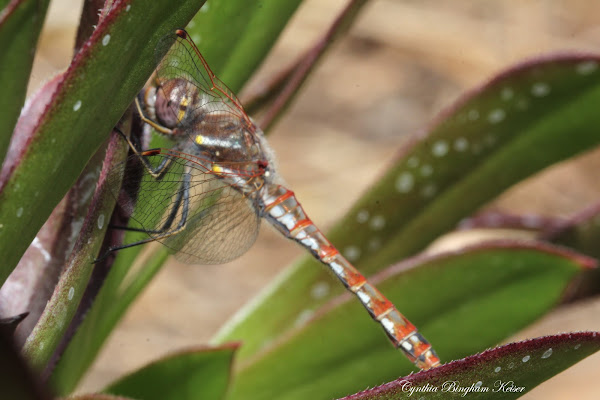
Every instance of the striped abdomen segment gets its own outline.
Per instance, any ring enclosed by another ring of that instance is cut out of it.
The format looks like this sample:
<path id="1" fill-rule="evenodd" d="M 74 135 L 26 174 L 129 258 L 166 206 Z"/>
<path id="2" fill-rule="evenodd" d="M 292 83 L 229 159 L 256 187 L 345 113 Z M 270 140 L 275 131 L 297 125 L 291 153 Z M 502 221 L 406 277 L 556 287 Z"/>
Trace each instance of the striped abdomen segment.
<path id="1" fill-rule="evenodd" d="M 366 279 L 357 269 L 348 262 L 317 228 L 307 216 L 292 191 L 278 185 L 273 185 L 262 189 L 261 196 L 265 217 L 280 231 L 306 248 L 333 272 L 348 290 L 355 294 L 374 320 L 380 323 L 386 333 L 395 346 L 400 348 L 413 363 L 422 369 L 427 369 L 440 364 L 439 359 L 429 343 L 417 330 L 395 307 L 391 302 L 372 285 Z"/>

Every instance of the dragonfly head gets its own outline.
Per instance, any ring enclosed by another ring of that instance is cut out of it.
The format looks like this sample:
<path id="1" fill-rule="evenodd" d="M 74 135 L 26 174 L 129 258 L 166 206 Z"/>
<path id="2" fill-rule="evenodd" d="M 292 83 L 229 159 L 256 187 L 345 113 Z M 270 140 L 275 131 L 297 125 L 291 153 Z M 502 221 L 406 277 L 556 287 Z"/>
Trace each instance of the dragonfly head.
<path id="1" fill-rule="evenodd" d="M 192 83 L 185 79 L 178 78 L 162 81 L 156 80 L 154 85 L 148 86 L 143 94 L 142 101 L 145 109 L 144 111 L 148 118 L 156 122 L 160 125 L 173 131 L 178 132 L 175 128 L 184 124 L 187 120 L 191 118 L 192 111 L 197 95 L 197 90 Z"/>

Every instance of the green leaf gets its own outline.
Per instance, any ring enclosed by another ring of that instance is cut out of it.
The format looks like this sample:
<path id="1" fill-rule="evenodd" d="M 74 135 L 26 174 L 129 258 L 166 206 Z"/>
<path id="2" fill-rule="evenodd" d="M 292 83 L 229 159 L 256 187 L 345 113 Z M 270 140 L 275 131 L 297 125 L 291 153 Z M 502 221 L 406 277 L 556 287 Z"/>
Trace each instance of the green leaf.
<path id="1" fill-rule="evenodd" d="M 200 2 L 177 2 L 149 0 L 131 0 L 117 3 L 95 31 L 88 41 L 76 55 L 54 94 L 51 104 L 37 122 L 34 134 L 0 193 L 0 252 L 3 256 L 3 262 L 0 268 L 0 282 L 4 282 L 54 207 L 74 182 L 92 155 L 102 143 L 154 69 L 154 50 L 159 38 L 188 22 L 200 6 Z M 40 195 L 36 198 L 30 194 L 37 191 Z"/>
<path id="2" fill-rule="evenodd" d="M 120 165 L 125 159 L 129 149 L 127 144 L 118 134 L 114 132 L 109 144 L 98 184 L 98 188 L 93 197 L 91 205 L 65 269 L 62 273 L 53 293 L 36 325 L 24 344 L 23 353 L 33 368 L 40 370 L 47 365 L 61 340 L 65 335 L 71 321 L 77 310 L 90 278 L 94 265 L 94 261 L 104 240 L 104 234 L 107 228 L 109 217 L 112 213 L 116 201 L 107 185 L 106 178 L 113 167 Z"/>
<path id="3" fill-rule="evenodd" d="M 27 86 L 39 35 L 50 0 L 23 0 L 21 1 L 4 2 L 0 7 L 0 54 L 2 54 L 2 66 L 0 70 L 0 86 L 2 90 L 0 97 L 0 166 L 5 156 L 8 148 L 11 133 L 17 120 L 25 99 Z"/>
<path id="4" fill-rule="evenodd" d="M 543 337 L 506 345 L 427 371 L 404 377 L 379 387 L 349 396 L 340 400 L 389 400 L 410 398 L 435 399 L 442 399 L 466 397 L 474 399 L 517 399 L 537 386 L 600 349 L 600 332 L 584 332 Z"/>
<path id="5" fill-rule="evenodd" d="M 332 230 L 328 237 L 364 274 L 371 274 L 422 249 L 438 236 L 512 185 L 548 166 L 591 148 L 600 142 L 597 127 L 600 123 L 600 115 L 594 105 L 600 102 L 600 70 L 597 56 L 559 55 L 519 65 L 501 74 L 482 87 L 470 93 L 438 118 L 427 134 L 418 136 L 402 150 L 399 159 L 375 185 L 367 192 Z M 294 320 L 303 309 L 312 310 L 343 291 L 340 285 L 335 286 L 325 269 L 312 258 L 305 257 L 287 270 L 249 306 L 239 312 L 216 336 L 215 341 L 244 340 L 244 345 L 238 356 L 242 359 L 255 353 L 264 345 L 264 341 L 279 336 L 293 325 Z M 309 296 L 314 291 L 327 294 L 323 296 Z"/>
<path id="6" fill-rule="evenodd" d="M 489 347 L 520 330 L 543 315 L 559 302 L 566 287 L 581 270 L 594 262 L 590 259 L 543 244 L 532 242 L 499 242 L 473 247 L 468 250 L 425 257 L 418 257 L 384 271 L 372 280 L 389 299 L 395 303 L 433 345 L 443 362 L 464 357 Z M 235 379 L 231 399 L 259 400 L 276 398 L 280 400 L 339 397 L 410 373 L 415 367 L 389 344 L 380 330 L 365 314 L 360 304 L 348 294 L 317 311 L 313 319 L 303 325 L 306 315 L 298 312 L 296 328 L 242 363 Z"/>
<path id="7" fill-rule="evenodd" d="M 129 253 L 123 252 L 124 257 L 119 256 L 106 279 L 92 307 L 88 312 L 85 319 L 77 331 L 53 372 L 50 382 L 55 392 L 64 395 L 71 392 L 92 363 L 104 342 L 132 302 L 160 269 L 167 257 L 167 252 L 159 248 L 158 254 L 148 252 L 134 262 L 127 263 Z M 129 270 L 133 271 L 127 276 Z M 133 257 L 138 253 L 132 253 Z"/>
<path id="8" fill-rule="evenodd" d="M 147 400 L 157 400 L 172 399 L 183 400 L 208 399 L 215 400 L 224 398 L 228 388 L 231 372 L 231 366 L 237 345 L 228 345 L 218 348 L 207 348 L 179 353 L 152 363 L 120 379 L 108 387 L 103 392 Z"/>

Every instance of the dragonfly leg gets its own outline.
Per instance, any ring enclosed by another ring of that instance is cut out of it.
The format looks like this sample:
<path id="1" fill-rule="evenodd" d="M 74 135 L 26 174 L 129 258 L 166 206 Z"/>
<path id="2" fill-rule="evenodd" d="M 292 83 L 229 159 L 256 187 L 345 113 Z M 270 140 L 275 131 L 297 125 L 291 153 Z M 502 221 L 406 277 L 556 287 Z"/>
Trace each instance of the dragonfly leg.
<path id="1" fill-rule="evenodd" d="M 137 156 L 151 176 L 156 179 L 161 179 L 168 170 L 170 166 L 172 161 L 172 157 L 164 157 L 158 166 L 154 167 L 149 163 L 144 153 L 151 150 L 142 151 L 136 147 L 136 146 L 127 135 L 126 135 L 116 126 L 115 129 L 127 142 L 133 153 Z"/>
<path id="2" fill-rule="evenodd" d="M 101 261 L 107 257 L 112 252 L 159 240 L 165 239 L 182 231 L 186 226 L 189 210 L 189 199 L 191 176 L 187 171 L 182 182 L 182 189 L 178 192 L 177 197 L 165 222 L 159 230 L 149 230 L 140 228 L 124 227 L 113 227 L 111 228 L 132 231 L 143 232 L 148 234 L 157 235 L 152 237 L 123 245 L 110 247 L 104 254 L 96 259 L 94 263 Z M 181 208 L 181 217 L 176 229 L 169 230 L 175 219 L 180 208 Z"/>
<path id="3" fill-rule="evenodd" d="M 161 133 L 171 135 L 174 133 L 172 129 L 167 128 L 161 125 L 145 116 L 138 99 L 136 96 L 135 101 L 136 107 L 140 116 L 141 120 L 151 126 L 156 130 Z"/>

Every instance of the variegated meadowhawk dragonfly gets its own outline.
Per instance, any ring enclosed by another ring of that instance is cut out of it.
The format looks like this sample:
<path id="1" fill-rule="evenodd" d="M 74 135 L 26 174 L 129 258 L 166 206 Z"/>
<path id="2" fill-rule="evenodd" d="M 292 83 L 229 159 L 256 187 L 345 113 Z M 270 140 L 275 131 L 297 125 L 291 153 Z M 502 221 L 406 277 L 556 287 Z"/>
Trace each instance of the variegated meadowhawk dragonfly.
<path id="1" fill-rule="evenodd" d="M 176 140 L 176 145 L 169 149 L 161 148 L 142 151 L 129 141 L 134 154 L 129 162 L 118 203 L 132 213 L 132 223 L 139 225 L 127 229 L 145 232 L 150 238 L 109 249 L 113 251 L 152 241 L 162 242 L 180 261 L 196 264 L 211 264 L 227 262 L 243 254 L 255 241 L 261 217 L 265 219 L 286 237 L 297 242 L 334 273 L 344 286 L 358 298 L 374 320 L 379 323 L 395 346 L 400 348 L 419 368 L 426 369 L 439 364 L 439 359 L 431 346 L 417 330 L 327 239 L 308 217 L 292 191 L 280 184 L 272 160 L 272 153 L 261 131 L 251 120 L 236 97 L 213 73 L 185 30 L 179 30 L 159 41 L 156 54 L 165 54 L 158 62 L 154 82 L 135 101 L 143 121 L 157 131 Z"/>

